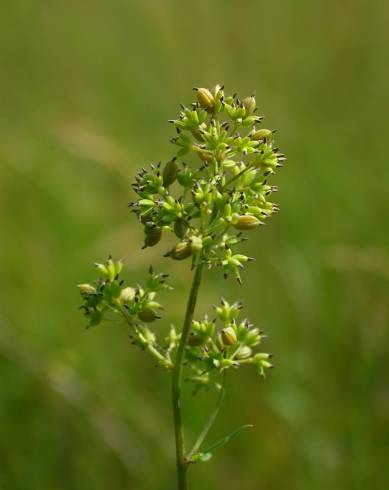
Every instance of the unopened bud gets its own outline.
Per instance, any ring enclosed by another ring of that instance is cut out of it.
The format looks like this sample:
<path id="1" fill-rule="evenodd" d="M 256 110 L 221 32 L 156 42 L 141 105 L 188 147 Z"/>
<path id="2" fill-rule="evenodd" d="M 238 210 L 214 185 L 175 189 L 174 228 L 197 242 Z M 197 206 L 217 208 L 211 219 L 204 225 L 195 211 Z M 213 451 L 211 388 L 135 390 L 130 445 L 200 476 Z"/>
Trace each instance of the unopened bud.
<path id="1" fill-rule="evenodd" d="M 155 312 L 150 308 L 146 307 L 144 308 L 138 312 L 138 317 L 141 321 L 149 323 L 152 322 L 158 318 L 158 317 Z"/>
<path id="2" fill-rule="evenodd" d="M 237 339 L 237 336 L 235 330 L 231 327 L 227 327 L 223 329 L 222 328 L 220 336 L 222 343 L 225 346 L 230 346 L 236 343 Z"/>
<path id="3" fill-rule="evenodd" d="M 145 230 L 145 238 L 143 248 L 151 247 L 156 245 L 161 239 L 162 233 L 162 228 L 154 225 L 148 226 L 147 227 L 148 223 L 146 223 Z"/>
<path id="4" fill-rule="evenodd" d="M 256 101 L 254 96 L 250 96 L 245 98 L 242 100 L 242 103 L 246 110 L 246 115 L 249 116 L 253 113 L 256 107 Z"/>
<path id="5" fill-rule="evenodd" d="M 193 347 L 196 347 L 201 345 L 205 343 L 206 338 L 197 335 L 192 332 L 189 336 L 188 339 L 188 344 Z"/>
<path id="6" fill-rule="evenodd" d="M 186 233 L 188 227 L 187 223 L 182 219 L 180 218 L 176 220 L 174 224 L 174 231 L 177 237 L 181 239 L 183 239 Z"/>
<path id="7" fill-rule="evenodd" d="M 124 303 L 129 303 L 133 301 L 135 297 L 136 292 L 134 288 L 128 287 L 127 287 L 123 289 L 120 294 L 120 301 Z"/>
<path id="8" fill-rule="evenodd" d="M 174 183 L 176 179 L 177 175 L 177 168 L 176 159 L 174 158 L 166 164 L 163 173 L 163 184 L 166 188 L 167 187 Z"/>
<path id="9" fill-rule="evenodd" d="M 252 354 L 252 352 L 251 348 L 247 346 L 244 346 L 238 349 L 236 354 L 235 357 L 237 360 L 241 360 L 249 358 Z"/>
<path id="10" fill-rule="evenodd" d="M 187 258 L 193 254 L 191 246 L 189 242 L 179 242 L 167 255 L 169 256 L 175 260 L 183 260 Z"/>
<path id="11" fill-rule="evenodd" d="M 202 108 L 208 109 L 212 107 L 214 103 L 214 98 L 212 94 L 208 89 L 204 88 L 197 88 L 199 89 L 195 89 L 197 93 L 197 98 L 199 103 Z"/>
<path id="12" fill-rule="evenodd" d="M 252 215 L 241 215 L 233 225 L 236 229 L 243 230 L 250 230 L 255 228 L 260 225 L 261 222 L 254 216 Z"/>
<path id="13" fill-rule="evenodd" d="M 272 131 L 268 129 L 261 129 L 256 131 L 251 135 L 251 139 L 257 141 L 262 140 L 266 140 L 272 137 Z"/>
<path id="14" fill-rule="evenodd" d="M 96 293 L 96 288 L 89 284 L 85 284 L 87 283 L 83 284 L 79 284 L 78 287 L 82 295 L 87 295 Z"/>

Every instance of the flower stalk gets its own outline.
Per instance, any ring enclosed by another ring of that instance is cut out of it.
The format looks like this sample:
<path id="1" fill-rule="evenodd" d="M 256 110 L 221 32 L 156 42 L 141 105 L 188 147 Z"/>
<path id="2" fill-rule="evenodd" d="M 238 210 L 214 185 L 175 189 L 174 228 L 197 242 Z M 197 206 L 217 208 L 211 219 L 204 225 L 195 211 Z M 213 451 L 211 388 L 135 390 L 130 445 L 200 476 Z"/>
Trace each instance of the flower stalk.
<path id="1" fill-rule="evenodd" d="M 196 304 L 202 275 L 203 264 L 199 264 L 195 271 L 186 309 L 185 317 L 180 340 L 178 347 L 175 365 L 172 378 L 172 394 L 173 412 L 175 436 L 176 452 L 176 459 L 178 483 L 179 490 L 186 490 L 187 486 L 187 473 L 188 463 L 185 452 L 185 443 L 184 436 L 181 400 L 182 382 L 182 373 L 185 350 L 187 345 Z"/>

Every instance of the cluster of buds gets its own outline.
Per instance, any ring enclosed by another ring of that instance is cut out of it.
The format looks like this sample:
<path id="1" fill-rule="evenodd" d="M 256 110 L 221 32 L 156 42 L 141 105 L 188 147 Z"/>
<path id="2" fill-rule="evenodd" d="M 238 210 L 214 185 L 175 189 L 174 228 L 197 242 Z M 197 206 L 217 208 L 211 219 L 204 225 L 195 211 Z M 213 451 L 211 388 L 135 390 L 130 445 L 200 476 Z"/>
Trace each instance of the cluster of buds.
<path id="1" fill-rule="evenodd" d="M 108 257 L 105 263 L 96 263 L 95 265 L 100 275 L 98 279 L 91 284 L 85 283 L 78 285 L 83 302 L 80 306 L 88 320 L 87 328 L 98 325 L 104 321 L 111 321 L 114 315 L 118 316 L 130 326 L 130 338 L 134 344 L 149 352 L 155 357 L 159 364 L 166 368 L 172 368 L 173 364 L 169 355 L 160 347 L 155 333 L 150 329 L 149 324 L 160 318 L 159 312 L 163 309 L 162 305 L 155 299 L 158 291 L 165 289 L 172 289 L 166 283 L 167 274 L 155 274 L 151 267 L 144 287 L 137 285 L 133 287 L 126 286 L 120 275 L 122 268 L 122 262 Z"/>
<path id="2" fill-rule="evenodd" d="M 274 131 L 259 127 L 264 117 L 258 114 L 255 96 L 239 99 L 236 95 L 226 96 L 223 87 L 216 85 L 213 89 L 195 88 L 196 100 L 187 107 L 182 105 L 178 119 L 170 120 L 178 135 L 171 140 L 177 151 L 164 165 L 158 163 L 142 169 L 136 176 L 132 187 L 139 197 L 129 205 L 144 228 L 144 248 L 156 246 L 165 234 L 171 233 L 177 238 L 174 246 L 165 252 L 165 256 L 175 260 L 191 259 L 192 268 L 204 263 L 210 268 L 219 266 L 226 278 L 230 275 L 241 282 L 241 270 L 252 258 L 240 253 L 236 248 L 247 238 L 243 235 L 261 226 L 279 208 L 268 199 L 277 189 L 267 181 L 285 159 L 274 142 Z M 109 257 L 104 264 L 95 264 L 100 276 L 93 284 L 80 284 L 79 288 L 83 301 L 81 307 L 88 319 L 88 328 L 118 315 L 130 326 L 130 338 L 134 344 L 151 353 L 162 367 L 173 369 L 181 334 L 172 326 L 167 336 L 158 339 L 151 324 L 160 318 L 162 307 L 156 300 L 157 292 L 167 287 L 165 274 L 155 274 L 151 268 L 145 286 L 125 286 L 120 276 L 122 263 Z M 212 373 L 247 364 L 253 364 L 262 376 L 271 365 L 269 361 L 270 355 L 254 351 L 265 336 L 246 319 L 238 320 L 242 305 L 238 303 L 229 304 L 223 300 L 216 308 L 216 318 L 211 321 L 206 317 L 201 321 L 193 321 L 185 353 L 185 360 L 192 370 L 191 380 L 196 384 L 196 389 L 209 384 Z"/>
<path id="3" fill-rule="evenodd" d="M 252 324 L 246 319 L 240 319 L 242 303 L 229 303 L 222 298 L 221 304 L 215 307 L 216 316 L 211 322 L 206 315 L 202 321 L 193 321 L 192 328 L 186 350 L 186 359 L 193 373 L 187 379 L 195 384 L 195 391 L 202 387 L 209 386 L 213 373 L 219 373 L 231 368 L 237 368 L 242 365 L 248 364 L 253 365 L 261 376 L 265 376 L 265 370 L 273 367 L 270 362 L 271 354 L 258 352 L 257 348 L 266 337 L 263 332 Z"/>
<path id="4" fill-rule="evenodd" d="M 164 255 L 175 260 L 191 259 L 193 268 L 203 261 L 210 268 L 220 266 L 225 277 L 232 276 L 241 281 L 240 270 L 250 258 L 234 251 L 236 246 L 244 240 L 243 233 L 253 230 L 264 224 L 265 220 L 278 211 L 277 205 L 268 200 L 270 195 L 278 189 L 268 183 L 268 179 L 283 163 L 285 157 L 274 144 L 274 131 L 258 127 L 263 122 L 263 116 L 258 115 L 255 96 L 251 96 L 240 99 L 235 95 L 226 97 L 223 87 L 218 85 L 212 89 L 195 88 L 196 100 L 187 107 L 182 105 L 179 117 L 170 121 L 175 128 L 178 135 L 171 140 L 177 151 L 166 164 L 151 164 L 149 168 L 142 168 L 135 178 L 133 188 L 140 198 L 130 203 L 130 207 L 144 227 L 145 236 L 144 247 L 156 246 L 166 232 L 176 235 L 177 244 Z"/>

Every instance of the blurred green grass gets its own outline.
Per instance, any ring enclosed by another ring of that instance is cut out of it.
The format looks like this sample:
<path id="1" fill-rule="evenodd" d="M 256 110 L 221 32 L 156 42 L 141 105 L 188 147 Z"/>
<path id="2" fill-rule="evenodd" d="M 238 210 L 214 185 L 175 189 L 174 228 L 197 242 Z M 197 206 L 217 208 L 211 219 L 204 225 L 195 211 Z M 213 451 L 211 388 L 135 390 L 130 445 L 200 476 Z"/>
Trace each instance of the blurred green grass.
<path id="1" fill-rule="evenodd" d="M 140 165 L 170 158 L 171 127 L 165 122 L 177 113 L 177 103 L 191 101 L 191 86 L 224 83 L 227 90 L 249 95 L 254 89 L 267 126 L 279 129 L 278 141 L 290 159 L 276 178 L 281 213 L 246 244 L 258 260 L 245 271 L 243 288 L 208 275 L 198 309 L 205 312 L 219 297 L 244 298 L 249 316 L 266 330 L 277 367 L 264 383 L 248 371 L 232 377 L 224 411 L 213 432 L 214 438 L 243 423 L 255 423 L 255 429 L 238 437 L 208 464 L 193 470 L 193 488 L 283 489 L 304 490 L 384 488 L 389 451 L 388 328 L 389 234 L 387 224 L 389 194 L 387 156 L 387 103 L 389 39 L 386 23 L 389 7 L 379 0 L 344 2 L 271 2 L 218 0 L 211 2 L 92 0 L 80 1 L 5 0 L 0 21 L 0 269 L 2 281 L 0 311 L 0 489 L 172 489 L 174 476 L 168 379 L 129 345 L 125 329 L 115 325 L 86 332 L 77 307 L 79 300 L 75 283 L 92 278 L 91 263 L 110 252 L 125 258 L 129 279 L 140 280 L 148 264 L 173 273 L 175 292 L 166 298 L 168 321 L 180 322 L 190 272 L 160 257 L 161 248 L 140 252 L 142 233 L 127 208 L 130 179 Z M 185 407 L 189 436 L 195 436 L 212 396 L 193 399 L 188 391 Z"/>

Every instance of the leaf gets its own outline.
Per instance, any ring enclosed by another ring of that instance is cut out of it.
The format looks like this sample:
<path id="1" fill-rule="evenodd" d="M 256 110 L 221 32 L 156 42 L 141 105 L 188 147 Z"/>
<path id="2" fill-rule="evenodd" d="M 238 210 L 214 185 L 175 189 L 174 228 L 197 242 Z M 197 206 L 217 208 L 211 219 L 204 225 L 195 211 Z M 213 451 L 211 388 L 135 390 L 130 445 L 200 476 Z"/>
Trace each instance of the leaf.
<path id="1" fill-rule="evenodd" d="M 221 447 L 228 443 L 231 439 L 238 435 L 243 430 L 254 427 L 252 424 L 247 424 L 240 427 L 218 441 L 203 452 L 200 452 L 193 455 L 190 461 L 194 463 L 201 462 L 206 462 L 210 460 L 213 456 L 212 451 Z"/>
<path id="2" fill-rule="evenodd" d="M 214 444 L 206 449 L 203 454 L 212 453 L 210 452 L 221 447 L 228 443 L 231 439 L 238 435 L 241 432 L 246 429 L 254 427 L 254 426 L 250 424 L 246 424 L 233 431 L 229 434 L 223 438 L 218 441 Z"/>

